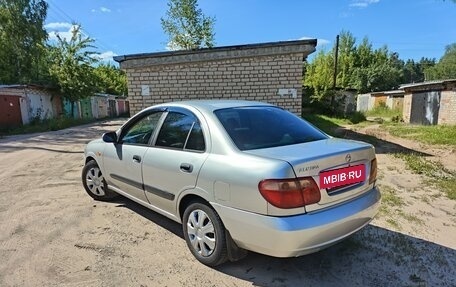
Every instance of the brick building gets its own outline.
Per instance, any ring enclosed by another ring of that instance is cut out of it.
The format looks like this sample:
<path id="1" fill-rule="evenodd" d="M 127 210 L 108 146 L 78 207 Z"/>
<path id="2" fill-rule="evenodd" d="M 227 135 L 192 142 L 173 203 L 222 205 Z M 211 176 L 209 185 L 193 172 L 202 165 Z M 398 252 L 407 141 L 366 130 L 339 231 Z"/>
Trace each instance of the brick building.
<path id="1" fill-rule="evenodd" d="M 279 105 L 299 115 L 301 114 L 302 88 L 302 76 L 303 62 L 309 54 L 315 51 L 316 40 L 291 41 L 255 44 L 221 47 L 202 49 L 129 55 L 113 57 L 115 61 L 119 62 L 121 69 L 126 70 L 128 81 L 128 97 L 132 115 L 144 108 L 152 105 L 166 102 L 193 99 L 239 99 L 260 101 Z"/>
<path id="2" fill-rule="evenodd" d="M 402 85 L 401 88 L 405 92 L 403 104 L 403 119 L 406 123 L 431 125 L 440 124 L 456 124 L 456 79 L 452 80 L 445 80 L 431 81 L 413 84 Z"/>

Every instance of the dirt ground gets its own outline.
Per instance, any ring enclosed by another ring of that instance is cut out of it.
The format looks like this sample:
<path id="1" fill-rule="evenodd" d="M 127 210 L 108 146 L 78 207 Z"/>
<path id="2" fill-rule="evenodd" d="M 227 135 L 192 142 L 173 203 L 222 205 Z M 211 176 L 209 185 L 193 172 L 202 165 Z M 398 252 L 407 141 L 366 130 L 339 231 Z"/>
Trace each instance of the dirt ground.
<path id="1" fill-rule="evenodd" d="M 111 121 L 46 133 L 0 138 L 0 286 L 389 286 L 456 286 L 456 201 L 449 200 L 442 193 L 424 182 L 423 178 L 406 170 L 404 162 L 390 154 L 399 148 L 423 152 L 429 159 L 441 161 L 456 169 L 456 151 L 443 148 L 426 146 L 393 138 L 372 127 L 355 132 L 346 131 L 345 137 L 356 138 L 360 132 L 381 138 L 376 144 L 379 166 L 379 185 L 401 199 L 403 205 L 387 209 L 367 227 L 345 241 L 319 253 L 297 258 L 281 259 L 251 253 L 241 261 L 214 268 L 207 267 L 197 262 L 187 248 L 179 225 L 125 198 L 110 203 L 93 201 L 84 191 L 80 179 L 85 144 L 91 139 L 100 137 L 103 132 L 116 129 L 122 121 Z"/>

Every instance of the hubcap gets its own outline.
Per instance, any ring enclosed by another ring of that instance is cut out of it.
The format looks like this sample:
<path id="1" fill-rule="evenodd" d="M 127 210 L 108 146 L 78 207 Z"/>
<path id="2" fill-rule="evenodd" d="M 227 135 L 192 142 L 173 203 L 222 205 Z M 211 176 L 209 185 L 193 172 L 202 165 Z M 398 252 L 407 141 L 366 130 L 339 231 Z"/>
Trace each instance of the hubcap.
<path id="1" fill-rule="evenodd" d="M 98 196 L 103 196 L 105 195 L 104 186 L 104 178 L 99 168 L 98 167 L 94 167 L 88 170 L 86 177 L 86 183 L 90 191 L 94 194 Z"/>
<path id="2" fill-rule="evenodd" d="M 200 210 L 193 210 L 190 215 L 187 222 L 187 231 L 191 244 L 192 248 L 201 255 L 205 257 L 210 256 L 213 252 L 216 246 L 215 231 L 214 227 L 209 217 L 204 211 Z"/>

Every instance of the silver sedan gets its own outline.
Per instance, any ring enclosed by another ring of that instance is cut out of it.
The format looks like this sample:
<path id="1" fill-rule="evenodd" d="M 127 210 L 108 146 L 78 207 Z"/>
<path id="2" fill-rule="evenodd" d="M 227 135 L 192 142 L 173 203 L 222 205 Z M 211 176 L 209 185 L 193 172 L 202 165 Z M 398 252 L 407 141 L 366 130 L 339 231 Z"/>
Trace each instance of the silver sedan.
<path id="1" fill-rule="evenodd" d="M 278 107 L 264 103 L 244 101 L 215 100 L 168 103 L 150 107 L 136 114 L 117 131 L 104 134 L 102 139 L 91 141 L 85 149 L 85 165 L 82 172 L 82 181 L 87 193 L 96 200 L 110 200 L 120 194 L 182 224 L 185 239 L 192 254 L 202 263 L 211 266 L 243 258 L 248 250 L 276 257 L 294 257 L 318 251 L 338 242 L 367 225 L 377 213 L 380 203 L 380 194 L 376 186 L 377 163 L 373 146 L 362 142 L 334 138 L 322 132 L 304 120 Z"/>

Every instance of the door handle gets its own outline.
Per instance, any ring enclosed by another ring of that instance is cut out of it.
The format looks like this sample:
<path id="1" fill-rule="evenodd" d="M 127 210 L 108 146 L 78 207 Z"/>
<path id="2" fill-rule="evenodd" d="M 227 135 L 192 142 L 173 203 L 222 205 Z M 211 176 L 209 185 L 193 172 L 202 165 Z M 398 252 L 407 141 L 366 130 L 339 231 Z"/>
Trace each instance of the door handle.
<path id="1" fill-rule="evenodd" d="M 139 163 L 141 162 L 141 157 L 138 155 L 134 155 L 133 157 L 133 161 Z"/>
<path id="2" fill-rule="evenodd" d="M 183 163 L 180 165 L 180 169 L 185 172 L 191 173 L 193 169 L 193 165 L 192 165 L 188 163 Z"/>

